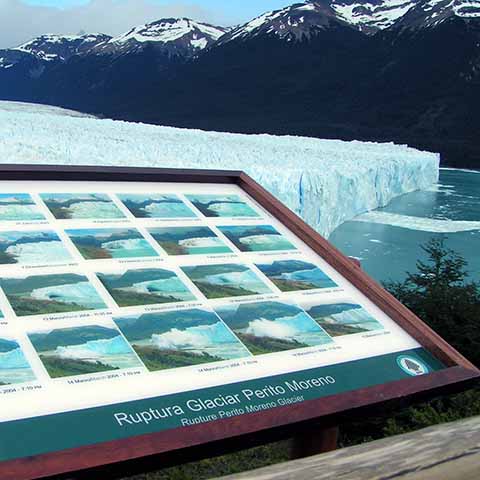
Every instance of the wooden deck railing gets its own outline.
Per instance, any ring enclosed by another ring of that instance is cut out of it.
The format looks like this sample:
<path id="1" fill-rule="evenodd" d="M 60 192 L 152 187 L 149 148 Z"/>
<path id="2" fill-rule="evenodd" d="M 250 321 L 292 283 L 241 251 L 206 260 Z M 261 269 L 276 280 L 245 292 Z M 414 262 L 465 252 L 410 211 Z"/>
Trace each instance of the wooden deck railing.
<path id="1" fill-rule="evenodd" d="M 436 426 L 410 433 L 339 450 L 332 452 L 280 464 L 265 468 L 223 478 L 219 480 L 394 480 L 480 480 L 480 417 L 475 417 L 467 420 Z"/>

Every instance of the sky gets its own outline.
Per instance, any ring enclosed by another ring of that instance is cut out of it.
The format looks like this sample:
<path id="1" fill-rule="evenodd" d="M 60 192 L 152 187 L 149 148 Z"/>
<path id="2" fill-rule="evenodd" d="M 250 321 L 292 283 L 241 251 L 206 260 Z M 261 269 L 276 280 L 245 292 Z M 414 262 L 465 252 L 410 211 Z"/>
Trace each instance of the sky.
<path id="1" fill-rule="evenodd" d="M 136 26 L 166 17 L 187 17 L 197 20 L 219 25 L 229 26 L 244 23 L 265 12 L 283 7 L 303 0 L 0 0 L 0 49 L 15 47 L 39 35 L 47 33 L 60 34 L 76 34 L 80 32 L 103 33 L 118 35 Z"/>

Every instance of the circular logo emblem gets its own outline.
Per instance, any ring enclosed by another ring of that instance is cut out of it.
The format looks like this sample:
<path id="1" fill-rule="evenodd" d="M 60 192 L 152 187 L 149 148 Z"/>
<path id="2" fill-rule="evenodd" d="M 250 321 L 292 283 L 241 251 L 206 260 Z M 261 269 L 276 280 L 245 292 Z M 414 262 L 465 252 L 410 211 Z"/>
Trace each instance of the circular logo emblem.
<path id="1" fill-rule="evenodd" d="M 411 376 L 418 376 L 426 374 L 429 372 L 428 366 L 418 359 L 410 356 L 401 356 L 397 358 L 397 363 L 401 369 Z"/>

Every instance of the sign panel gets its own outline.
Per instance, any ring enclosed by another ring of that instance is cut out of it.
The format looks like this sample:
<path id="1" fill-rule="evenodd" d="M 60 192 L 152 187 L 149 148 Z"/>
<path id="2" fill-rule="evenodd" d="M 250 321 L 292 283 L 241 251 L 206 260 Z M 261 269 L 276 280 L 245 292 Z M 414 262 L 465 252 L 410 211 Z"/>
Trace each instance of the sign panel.
<path id="1" fill-rule="evenodd" d="M 0 182 L 0 458 L 0 477 L 13 470 L 17 478 L 35 478 L 37 472 L 9 469 L 26 457 L 50 455 L 63 451 L 173 431 L 187 434 L 189 427 L 208 427 L 218 422 L 305 404 L 316 400 L 448 370 L 448 359 L 435 355 L 325 259 L 240 184 L 212 182 L 164 182 L 8 180 Z M 66 464 L 47 468 L 47 475 L 79 468 Z M 81 464 L 86 467 L 103 463 L 101 459 Z M 198 443 L 185 441 L 182 446 Z"/>

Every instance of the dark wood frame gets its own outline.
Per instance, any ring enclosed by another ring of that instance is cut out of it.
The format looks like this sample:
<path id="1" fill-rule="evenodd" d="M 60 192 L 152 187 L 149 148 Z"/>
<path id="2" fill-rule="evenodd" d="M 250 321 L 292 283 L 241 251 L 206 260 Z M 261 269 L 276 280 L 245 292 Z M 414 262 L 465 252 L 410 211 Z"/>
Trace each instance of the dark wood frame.
<path id="1" fill-rule="evenodd" d="M 212 456 L 286 437 L 300 435 L 314 426 L 331 427 L 338 422 L 359 414 L 378 413 L 380 407 L 387 408 L 439 394 L 460 391 L 480 379 L 480 371 L 351 261 L 245 173 L 236 171 L 185 170 L 119 167 L 74 166 L 1 165 L 0 180 L 43 181 L 161 182 L 236 184 L 303 241 L 429 351 L 449 368 L 427 375 L 362 389 L 289 406 L 200 425 L 172 430 L 0 463 L 0 476 L 2 480 L 29 480 L 74 472 L 81 477 L 83 471 L 87 478 L 95 478 L 97 474 L 105 479 Z"/>

